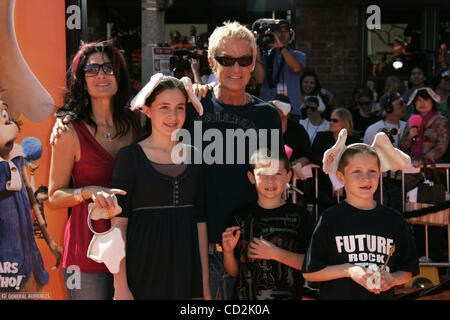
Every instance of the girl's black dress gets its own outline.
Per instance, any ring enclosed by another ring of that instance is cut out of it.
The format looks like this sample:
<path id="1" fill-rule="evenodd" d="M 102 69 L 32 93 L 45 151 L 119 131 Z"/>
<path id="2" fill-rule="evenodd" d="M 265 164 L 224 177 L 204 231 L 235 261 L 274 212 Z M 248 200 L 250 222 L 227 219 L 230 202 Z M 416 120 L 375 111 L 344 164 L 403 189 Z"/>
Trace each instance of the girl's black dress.
<path id="1" fill-rule="evenodd" d="M 128 285 L 135 299 L 189 299 L 203 296 L 202 285 L 201 266 L 199 252 L 197 223 L 204 221 L 202 180 L 200 166 L 196 165 L 187 165 L 185 170 L 179 175 L 174 177 L 161 173 L 147 157 L 140 145 L 136 144 L 122 148 L 118 153 L 112 177 L 112 188 L 118 188 L 127 191 L 127 196 L 118 196 L 118 202 L 123 211 L 119 217 L 128 217 L 128 223 L 126 245 L 126 264 Z"/>

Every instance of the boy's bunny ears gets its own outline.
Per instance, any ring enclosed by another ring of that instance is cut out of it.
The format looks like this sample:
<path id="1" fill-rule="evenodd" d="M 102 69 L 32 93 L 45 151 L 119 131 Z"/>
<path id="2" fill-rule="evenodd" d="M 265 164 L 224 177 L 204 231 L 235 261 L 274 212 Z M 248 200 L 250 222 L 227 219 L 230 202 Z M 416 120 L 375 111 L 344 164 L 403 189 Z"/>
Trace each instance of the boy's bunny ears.
<path id="1" fill-rule="evenodd" d="M 158 73 L 153 75 L 150 80 L 139 92 L 132 100 L 130 106 L 131 104 L 131 110 L 138 108 L 140 108 L 145 105 L 146 100 L 157 86 L 160 84 L 164 77 L 163 73 Z M 201 103 L 193 91 L 193 86 L 191 81 L 189 77 L 184 77 L 177 81 L 182 81 L 187 92 L 189 97 L 189 100 L 193 105 L 196 110 L 200 116 L 203 115 L 203 107 Z"/>
<path id="2" fill-rule="evenodd" d="M 375 137 L 372 146 L 378 155 L 380 162 L 380 172 L 403 170 L 411 163 L 411 158 L 406 154 L 393 146 L 388 136 L 383 132 L 379 132 Z M 347 146 L 345 144 L 347 136 L 347 129 L 342 129 L 334 146 L 326 151 L 323 158 L 323 171 L 328 174 L 337 172 L 340 159 L 344 151 L 349 147 L 359 144 L 358 143 Z"/>

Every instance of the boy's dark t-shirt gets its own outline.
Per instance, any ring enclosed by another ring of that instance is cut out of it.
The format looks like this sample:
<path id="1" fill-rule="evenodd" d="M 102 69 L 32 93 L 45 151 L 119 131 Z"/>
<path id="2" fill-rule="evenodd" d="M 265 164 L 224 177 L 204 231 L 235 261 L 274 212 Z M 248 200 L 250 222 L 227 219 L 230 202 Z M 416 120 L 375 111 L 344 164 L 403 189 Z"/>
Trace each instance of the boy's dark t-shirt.
<path id="1" fill-rule="evenodd" d="M 331 265 L 338 265 L 348 263 L 362 266 L 367 268 L 371 265 L 385 265 L 391 246 L 395 245 L 395 250 L 388 262 L 386 270 L 391 273 L 397 271 L 411 272 L 413 276 L 419 274 L 419 265 L 415 247 L 407 225 L 400 213 L 393 209 L 377 203 L 376 207 L 371 210 L 362 210 L 352 206 L 344 201 L 324 211 L 315 227 L 304 263 L 303 268 L 303 273 L 312 273 Z M 350 278 L 341 278 L 328 281 L 320 282 L 319 299 L 329 300 L 352 299 L 392 299 L 394 295 L 394 288 L 380 294 L 371 293 Z"/>
<path id="2" fill-rule="evenodd" d="M 303 292 L 304 280 L 300 271 L 274 260 L 264 260 L 258 259 L 250 261 L 247 255 L 248 245 L 253 237 L 262 238 L 285 250 L 305 254 L 313 230 L 314 222 L 311 216 L 305 208 L 291 203 L 287 203 L 277 208 L 271 209 L 265 209 L 259 206 L 256 201 L 240 207 L 234 211 L 229 226 L 240 226 L 241 235 L 234 252 L 239 265 L 239 271 L 232 298 L 240 300 L 301 299 Z"/>

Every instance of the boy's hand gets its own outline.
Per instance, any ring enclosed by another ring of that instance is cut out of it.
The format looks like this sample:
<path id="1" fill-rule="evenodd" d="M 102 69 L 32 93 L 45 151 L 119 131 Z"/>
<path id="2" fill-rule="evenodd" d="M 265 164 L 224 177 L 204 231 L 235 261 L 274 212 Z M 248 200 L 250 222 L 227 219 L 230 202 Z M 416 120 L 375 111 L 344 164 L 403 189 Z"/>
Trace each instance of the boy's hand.
<path id="1" fill-rule="evenodd" d="M 374 272 L 369 272 L 369 270 L 360 266 L 356 266 L 349 267 L 348 271 L 350 278 L 357 283 L 362 286 L 367 290 L 369 291 L 377 294 L 381 292 L 380 289 L 373 289 L 368 285 L 369 281 L 372 281 L 371 277 L 373 273 Z"/>
<path id="2" fill-rule="evenodd" d="M 263 239 L 264 238 L 253 238 L 249 245 L 248 246 L 248 252 L 247 254 L 248 258 L 255 259 L 269 260 L 275 258 L 278 247 L 276 246 L 272 243 Z"/>
<path id="3" fill-rule="evenodd" d="M 394 276 L 390 273 L 386 271 L 381 271 L 381 277 L 380 292 L 383 292 L 388 290 L 395 286 L 397 281 Z"/>
<path id="4" fill-rule="evenodd" d="M 240 227 L 236 226 L 234 226 L 226 229 L 222 234 L 222 247 L 224 252 L 232 252 L 236 246 L 241 234 Z"/>

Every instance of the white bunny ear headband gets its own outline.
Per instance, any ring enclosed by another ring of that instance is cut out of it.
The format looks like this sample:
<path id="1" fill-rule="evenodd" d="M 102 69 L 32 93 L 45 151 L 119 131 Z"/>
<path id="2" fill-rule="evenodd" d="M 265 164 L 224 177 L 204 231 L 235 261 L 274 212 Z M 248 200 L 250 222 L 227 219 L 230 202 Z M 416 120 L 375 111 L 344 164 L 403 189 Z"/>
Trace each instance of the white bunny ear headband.
<path id="1" fill-rule="evenodd" d="M 379 132 L 375 137 L 372 146 L 378 155 L 380 162 L 380 172 L 403 170 L 411 163 L 411 158 L 406 154 L 393 146 L 388 136 L 383 132 Z M 334 146 L 326 151 L 323 158 L 323 171 L 328 174 L 331 173 L 336 173 L 340 159 L 345 150 L 350 147 L 361 143 L 357 143 L 346 146 L 345 144 L 347 136 L 347 129 L 342 129 Z"/>
<path id="2" fill-rule="evenodd" d="M 138 108 L 140 108 L 145 105 L 146 100 L 157 86 L 160 84 L 164 77 L 163 73 L 157 73 L 151 77 L 150 81 L 145 85 L 131 101 L 131 110 Z M 182 81 L 187 92 L 189 97 L 189 100 L 193 105 L 196 110 L 200 116 L 203 115 L 203 107 L 201 103 L 193 91 L 193 86 L 191 81 L 189 77 L 184 77 L 179 80 Z"/>
<path id="3" fill-rule="evenodd" d="M 415 89 L 408 102 L 407 101 L 407 106 L 408 106 L 413 102 L 417 95 L 419 91 L 424 90 L 426 90 L 429 95 L 436 103 L 440 103 L 440 99 L 439 95 L 434 92 L 431 88 L 427 87 L 423 87 L 421 88 Z"/>
<path id="4" fill-rule="evenodd" d="M 287 116 L 291 110 L 291 106 L 289 103 L 285 103 L 279 100 L 273 100 L 269 102 L 282 112 L 285 116 Z"/>
<path id="5" fill-rule="evenodd" d="M 301 107 L 301 108 L 305 108 L 306 102 L 311 98 L 316 98 L 318 100 L 319 104 L 318 103 L 318 108 L 317 110 L 321 112 L 325 111 L 326 108 L 324 103 L 322 99 L 319 95 L 315 95 L 317 96 L 305 96 L 304 98 L 304 102 Z"/>

